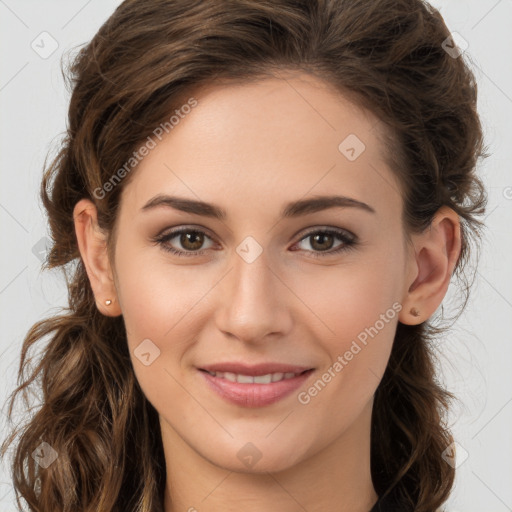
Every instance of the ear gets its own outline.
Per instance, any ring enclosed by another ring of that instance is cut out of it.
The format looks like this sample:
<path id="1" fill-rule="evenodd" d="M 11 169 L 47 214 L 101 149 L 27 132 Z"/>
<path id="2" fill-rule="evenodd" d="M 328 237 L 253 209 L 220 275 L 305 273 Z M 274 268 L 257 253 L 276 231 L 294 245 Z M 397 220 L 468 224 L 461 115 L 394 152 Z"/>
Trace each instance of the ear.
<path id="1" fill-rule="evenodd" d="M 403 307 L 398 320 L 404 324 L 413 325 L 426 321 L 436 310 L 441 303 L 446 293 L 461 250 L 461 233 L 459 215 L 452 209 L 443 205 L 437 212 L 428 228 L 420 234 L 411 236 L 414 250 L 411 256 L 410 275 L 407 289 L 402 303 Z"/>
<path id="2" fill-rule="evenodd" d="M 118 316 L 122 314 L 117 296 L 111 267 L 107 251 L 106 235 L 100 228 L 97 221 L 97 208 L 89 199 L 82 199 L 75 206 L 73 214 L 76 235 L 80 252 L 96 301 L 96 306 L 101 313 L 107 316 Z M 110 305 L 106 304 L 107 299 L 111 301 Z"/>

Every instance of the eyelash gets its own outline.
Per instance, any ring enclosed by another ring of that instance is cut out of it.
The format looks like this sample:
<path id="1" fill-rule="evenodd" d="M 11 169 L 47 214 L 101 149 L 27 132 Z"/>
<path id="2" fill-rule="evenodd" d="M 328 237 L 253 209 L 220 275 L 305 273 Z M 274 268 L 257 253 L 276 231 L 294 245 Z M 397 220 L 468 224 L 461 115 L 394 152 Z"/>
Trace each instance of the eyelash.
<path id="1" fill-rule="evenodd" d="M 311 236 L 318 234 L 327 234 L 332 235 L 337 239 L 343 243 L 337 249 L 326 251 L 307 251 L 315 258 L 331 256 L 355 248 L 358 243 L 356 236 L 346 230 L 330 228 L 329 228 L 308 231 L 297 243 L 301 242 Z M 160 245 L 162 249 L 180 257 L 201 256 L 209 249 L 194 251 L 182 251 L 173 248 L 166 243 L 179 235 L 185 233 L 202 234 L 211 239 L 206 232 L 199 229 L 187 227 L 183 227 L 162 235 L 158 235 L 152 239 L 153 243 Z"/>

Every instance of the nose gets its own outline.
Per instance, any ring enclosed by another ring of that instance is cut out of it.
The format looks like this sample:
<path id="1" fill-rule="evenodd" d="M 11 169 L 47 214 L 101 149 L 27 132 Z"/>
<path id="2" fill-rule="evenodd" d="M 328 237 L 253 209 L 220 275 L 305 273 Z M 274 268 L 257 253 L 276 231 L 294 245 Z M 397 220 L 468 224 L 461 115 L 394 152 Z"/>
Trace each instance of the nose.
<path id="1" fill-rule="evenodd" d="M 254 261 L 250 262 L 245 260 L 235 252 L 232 267 L 219 288 L 218 293 L 219 305 L 216 309 L 216 325 L 226 335 L 247 343 L 258 343 L 263 342 L 272 334 L 276 336 L 284 336 L 291 328 L 292 320 L 289 305 L 291 293 L 276 270 L 269 263 L 264 250 Z"/>

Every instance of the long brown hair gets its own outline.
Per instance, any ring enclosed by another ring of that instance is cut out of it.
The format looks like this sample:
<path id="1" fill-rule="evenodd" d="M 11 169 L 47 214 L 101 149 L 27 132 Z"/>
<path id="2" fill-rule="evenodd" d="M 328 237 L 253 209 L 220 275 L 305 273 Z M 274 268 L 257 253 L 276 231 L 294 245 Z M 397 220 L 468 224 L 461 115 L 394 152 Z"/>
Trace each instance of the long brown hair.
<path id="1" fill-rule="evenodd" d="M 107 317 L 99 313 L 78 248 L 74 228 L 73 207 L 85 197 L 97 204 L 99 225 L 110 234 L 109 244 L 113 244 L 120 195 L 136 169 L 100 198 L 97 192 L 174 111 L 193 88 L 220 80 L 247 81 L 278 74 L 285 69 L 305 71 L 321 78 L 362 107 L 374 113 L 387 127 L 387 159 L 402 185 L 404 228 L 410 233 L 425 230 L 440 207 L 447 204 L 461 216 L 462 250 L 455 273 L 467 302 L 469 286 L 466 270 L 470 246 L 480 238 L 486 199 L 485 189 L 475 172 L 478 159 L 485 156 L 482 129 L 477 111 L 477 86 L 465 54 L 457 56 L 444 50 L 450 33 L 438 11 L 422 0 L 125 0 L 86 46 L 80 49 L 70 67 L 71 98 L 67 131 L 59 153 L 45 169 L 40 195 L 48 213 L 53 244 L 44 267 L 62 267 L 68 283 L 69 305 L 62 314 L 39 321 L 30 329 L 23 343 L 17 388 L 10 397 L 9 416 L 20 392 L 29 407 L 28 390 L 33 388 L 42 401 L 29 421 L 13 430 L 3 446 L 3 454 L 15 442 L 12 472 L 18 505 L 23 498 L 32 511 L 126 511 L 149 512 L 162 510 L 165 481 L 165 465 L 157 412 L 145 398 L 134 376 L 122 317 Z M 389 363 L 375 396 L 371 435 L 371 473 L 376 492 L 381 496 L 393 489 L 401 502 L 418 512 L 435 512 L 446 500 L 453 485 L 455 469 L 440 456 L 453 440 L 445 417 L 454 396 L 443 388 L 435 376 L 437 335 L 443 330 L 441 317 L 410 327 L 399 322 Z M 47 469 L 40 469 L 31 455 L 44 440 L 59 454 Z M 42 338 L 49 338 L 35 364 L 30 354 Z"/>

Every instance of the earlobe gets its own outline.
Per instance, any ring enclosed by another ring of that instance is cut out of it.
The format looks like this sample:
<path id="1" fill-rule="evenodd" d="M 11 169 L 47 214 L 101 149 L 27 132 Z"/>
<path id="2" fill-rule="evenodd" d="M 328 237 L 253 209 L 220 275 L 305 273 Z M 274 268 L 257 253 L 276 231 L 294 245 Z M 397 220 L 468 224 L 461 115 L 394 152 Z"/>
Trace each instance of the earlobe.
<path id="1" fill-rule="evenodd" d="M 116 296 L 116 292 L 112 275 L 112 271 L 107 251 L 106 236 L 99 227 L 97 220 L 97 208 L 89 199 L 82 199 L 75 206 L 73 214 L 75 229 L 79 250 L 95 297 L 98 310 L 106 316 L 118 316 L 122 314 Z"/>
<path id="2" fill-rule="evenodd" d="M 415 278 L 406 291 L 402 310 L 399 317 L 399 321 L 405 324 L 414 325 L 424 322 L 436 311 L 445 296 L 461 250 L 460 220 L 456 212 L 451 208 L 444 206 L 438 210 L 431 224 L 423 233 L 413 236 L 414 254 Z"/>

